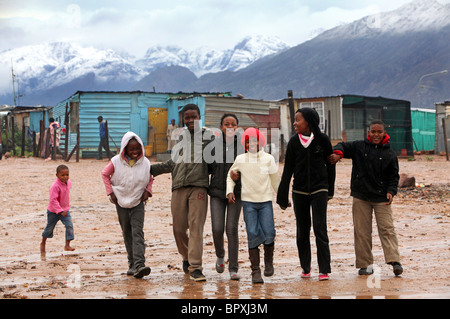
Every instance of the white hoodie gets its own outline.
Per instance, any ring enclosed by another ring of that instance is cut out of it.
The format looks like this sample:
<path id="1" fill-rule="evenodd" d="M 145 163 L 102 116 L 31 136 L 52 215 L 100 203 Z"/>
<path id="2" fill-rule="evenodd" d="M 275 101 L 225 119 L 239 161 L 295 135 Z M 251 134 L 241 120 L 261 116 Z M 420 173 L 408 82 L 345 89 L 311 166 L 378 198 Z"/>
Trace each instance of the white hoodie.
<path id="1" fill-rule="evenodd" d="M 121 143 L 121 148 L 120 153 L 112 158 L 111 162 L 114 167 L 114 171 L 110 178 L 112 189 L 117 199 L 120 206 L 124 208 L 131 208 L 138 205 L 142 196 L 148 185 L 151 185 L 152 179 L 150 173 L 150 161 L 145 156 L 145 150 L 142 141 L 139 136 L 132 132 L 127 132 L 123 137 Z M 140 144 L 142 149 L 142 153 L 133 166 L 130 165 L 125 155 L 125 149 L 129 142 L 134 137 Z"/>

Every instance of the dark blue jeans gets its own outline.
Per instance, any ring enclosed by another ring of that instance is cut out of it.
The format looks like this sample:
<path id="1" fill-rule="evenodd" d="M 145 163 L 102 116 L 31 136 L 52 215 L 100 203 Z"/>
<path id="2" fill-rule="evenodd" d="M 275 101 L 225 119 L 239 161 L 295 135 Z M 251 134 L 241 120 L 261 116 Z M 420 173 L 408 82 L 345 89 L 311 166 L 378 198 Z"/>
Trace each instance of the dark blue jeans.
<path id="1" fill-rule="evenodd" d="M 276 235 L 274 220 L 272 201 L 262 202 L 251 202 L 243 201 L 243 210 L 246 227 L 248 242 L 248 246 L 250 249 L 258 247 L 261 244 L 269 245 L 273 243 Z"/>
<path id="2" fill-rule="evenodd" d="M 65 217 L 60 214 L 58 214 L 51 212 L 47 210 L 47 224 L 42 234 L 42 237 L 48 238 L 52 238 L 53 236 L 53 231 L 58 221 L 61 221 L 65 227 L 66 231 L 65 232 L 65 236 L 66 240 L 73 240 L 74 238 L 74 233 L 72 219 L 70 213 L 70 212 Z"/>

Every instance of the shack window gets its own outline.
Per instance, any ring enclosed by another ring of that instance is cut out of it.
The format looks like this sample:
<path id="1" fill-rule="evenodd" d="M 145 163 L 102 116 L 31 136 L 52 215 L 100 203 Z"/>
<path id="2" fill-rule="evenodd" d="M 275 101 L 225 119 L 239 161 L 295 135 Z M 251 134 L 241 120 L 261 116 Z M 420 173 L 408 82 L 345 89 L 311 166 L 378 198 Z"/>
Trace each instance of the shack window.
<path id="1" fill-rule="evenodd" d="M 349 129 L 362 129 L 364 124 L 363 123 L 363 116 L 364 118 L 363 110 L 359 109 L 346 108 L 342 111 L 344 111 L 344 128 L 348 130 Z"/>

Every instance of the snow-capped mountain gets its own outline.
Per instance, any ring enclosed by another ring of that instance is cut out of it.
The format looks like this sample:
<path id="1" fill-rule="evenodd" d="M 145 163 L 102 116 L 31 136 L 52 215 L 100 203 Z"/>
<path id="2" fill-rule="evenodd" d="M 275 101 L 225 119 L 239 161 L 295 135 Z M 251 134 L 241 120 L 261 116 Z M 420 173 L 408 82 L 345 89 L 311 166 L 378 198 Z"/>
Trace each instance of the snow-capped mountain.
<path id="1" fill-rule="evenodd" d="M 68 83 L 78 78 L 86 76 L 88 74 L 94 74 L 97 82 L 108 82 L 112 80 L 115 82 L 128 82 L 138 78 L 145 76 L 144 72 L 111 50 L 100 50 L 90 47 L 82 47 L 78 45 L 62 42 L 55 42 L 36 45 L 28 46 L 0 52 L 0 64 L 2 70 L 13 68 L 20 88 L 20 93 L 26 94 L 32 91 L 39 91 L 51 89 Z M 4 94 L 13 85 L 11 84 L 5 87 L 0 87 L 0 94 Z"/>
<path id="2" fill-rule="evenodd" d="M 284 51 L 290 46 L 276 37 L 259 36 L 251 36 L 247 37 L 241 41 L 232 49 L 221 51 L 204 47 L 189 51 L 176 46 L 159 47 L 150 48 L 144 57 L 136 61 L 137 66 L 146 71 L 150 72 L 161 67 L 172 66 L 181 66 L 189 69 L 198 77 L 207 73 L 214 73 L 227 70 L 230 71 L 236 71 L 244 68 L 261 58 L 267 56 Z"/>
<path id="3" fill-rule="evenodd" d="M 221 51 L 205 48 L 199 48 L 191 52 L 175 46 L 162 47 L 158 46 L 149 49 L 143 58 L 134 61 L 129 57 L 111 50 L 102 50 L 91 47 L 83 47 L 76 44 L 64 42 L 45 43 L 38 45 L 27 46 L 0 52 L 0 72 L 5 75 L 0 82 L 0 103 L 12 103 L 12 94 L 11 67 L 13 67 L 16 81 L 16 95 L 19 88 L 23 103 L 49 103 L 49 101 L 42 101 L 32 102 L 27 97 L 60 87 L 65 87 L 64 93 L 90 89 L 91 90 L 107 89 L 112 90 L 127 90 L 135 83 L 156 69 L 169 66 L 180 66 L 188 69 L 198 76 L 208 73 L 227 70 L 234 71 L 244 68 L 261 58 L 287 49 L 288 45 L 277 38 L 261 36 L 246 37 L 232 49 Z M 62 96 L 57 99 L 62 99 L 67 96 Z M 53 95 L 58 95 L 55 90 Z M 54 103 L 60 100 L 50 101 Z"/>
<path id="4" fill-rule="evenodd" d="M 450 77 L 448 73 L 427 77 L 419 84 L 423 75 L 450 69 L 450 4 L 445 5 L 433 0 L 416 0 L 398 9 L 364 18 L 323 32 L 316 37 L 269 58 L 261 60 L 247 68 L 231 73 L 208 74 L 179 90 L 200 92 L 215 91 L 225 91 L 238 92 L 249 98 L 268 99 L 279 99 L 285 97 L 288 89 L 293 90 L 296 97 L 307 97 L 351 94 L 387 97 L 408 100 L 413 107 L 433 107 L 434 103 L 450 100 Z"/>
<path id="5" fill-rule="evenodd" d="M 349 24 L 333 28 L 319 35 L 320 39 L 347 38 L 366 38 L 383 34 L 398 35 L 408 33 L 438 30 L 450 25 L 450 4 L 444 5 L 434 0 L 415 0 L 410 3 L 406 4 L 395 10 L 388 12 L 374 14 Z"/>

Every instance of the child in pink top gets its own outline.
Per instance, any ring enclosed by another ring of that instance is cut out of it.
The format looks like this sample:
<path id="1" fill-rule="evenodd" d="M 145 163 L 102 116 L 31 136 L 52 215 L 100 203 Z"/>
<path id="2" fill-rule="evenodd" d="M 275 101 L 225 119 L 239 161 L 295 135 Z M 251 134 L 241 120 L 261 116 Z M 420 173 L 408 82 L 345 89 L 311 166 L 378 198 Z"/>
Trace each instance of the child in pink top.
<path id="1" fill-rule="evenodd" d="M 65 237 L 66 239 L 64 250 L 68 251 L 72 251 L 75 249 L 70 246 L 70 241 L 74 240 L 74 235 L 72 219 L 69 211 L 70 209 L 70 194 L 71 182 L 69 179 L 69 168 L 64 165 L 59 165 L 56 170 L 56 174 L 57 178 L 49 190 L 50 196 L 49 203 L 47 209 L 47 224 L 42 234 L 42 241 L 40 245 L 41 256 L 45 256 L 46 249 L 46 240 L 53 237 L 53 231 L 58 221 L 61 221 L 64 225 L 66 229 Z"/>
<path id="2" fill-rule="evenodd" d="M 128 132 L 122 137 L 120 154 L 114 156 L 109 163 L 102 171 L 102 177 L 107 194 L 110 198 L 110 201 L 115 204 L 127 254 L 129 268 L 127 274 L 139 278 L 149 275 L 151 271 L 150 267 L 145 266 L 145 240 L 143 231 L 145 216 L 145 209 L 144 205 L 148 198 L 152 196 L 152 187 L 153 179 L 150 173 L 150 162 L 145 156 L 143 143 L 139 136 L 132 132 Z"/>

